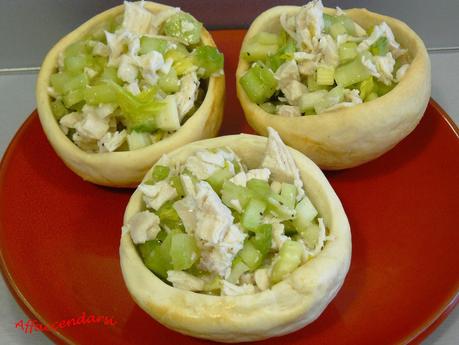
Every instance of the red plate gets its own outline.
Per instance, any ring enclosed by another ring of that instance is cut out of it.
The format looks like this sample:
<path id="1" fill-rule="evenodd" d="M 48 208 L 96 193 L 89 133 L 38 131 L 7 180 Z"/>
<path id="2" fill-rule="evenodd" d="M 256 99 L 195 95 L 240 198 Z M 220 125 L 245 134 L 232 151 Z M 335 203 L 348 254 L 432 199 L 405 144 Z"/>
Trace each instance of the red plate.
<path id="1" fill-rule="evenodd" d="M 264 342 L 272 344 L 336 344 L 405 343 L 426 335 L 426 329 L 450 311 L 457 302 L 459 283 L 459 238 L 457 222 L 459 187 L 459 149 L 458 130 L 437 104 L 432 100 L 422 121 L 415 131 L 394 149 L 382 157 L 363 166 L 345 171 L 326 173 L 349 214 L 353 238 L 353 253 L 351 269 L 339 294 L 316 322 L 293 334 Z M 18 301 L 29 314 L 44 324 L 76 318 L 84 313 L 111 317 L 116 323 L 113 327 L 96 324 L 63 327 L 49 336 L 57 342 L 104 344 L 189 344 L 206 342 L 177 334 L 161 326 L 135 305 L 125 288 L 119 266 L 118 249 L 123 212 L 132 191 L 103 188 L 83 181 L 64 166 L 49 145 L 41 129 L 36 113 L 33 113 L 17 133 L 2 161 L 0 176 L 0 261 L 5 278 Z M 227 102 L 222 134 L 250 131 L 235 95 L 234 76 L 240 44 L 245 31 L 216 31 L 213 35 L 226 58 Z"/>

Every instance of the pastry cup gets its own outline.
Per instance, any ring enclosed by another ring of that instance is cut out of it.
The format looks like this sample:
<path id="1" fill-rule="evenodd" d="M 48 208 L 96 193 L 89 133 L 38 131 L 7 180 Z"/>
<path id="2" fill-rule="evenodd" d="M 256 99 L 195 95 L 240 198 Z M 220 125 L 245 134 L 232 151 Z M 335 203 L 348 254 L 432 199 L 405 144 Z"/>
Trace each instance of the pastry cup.
<path id="1" fill-rule="evenodd" d="M 55 151 L 68 167 L 85 180 L 101 185 L 119 187 L 135 186 L 140 181 L 147 171 L 163 154 L 188 143 L 198 140 L 217 136 L 222 120 L 224 102 L 225 84 L 224 76 L 214 76 L 209 79 L 207 91 L 204 101 L 194 114 L 172 135 L 154 144 L 138 150 L 106 153 L 89 153 L 82 150 L 63 133 L 53 115 L 47 90 L 50 82 L 50 76 L 55 72 L 59 53 L 71 44 L 83 38 L 94 29 L 123 12 L 124 5 L 120 5 L 104 12 L 94 17 L 60 40 L 48 53 L 41 67 L 36 86 L 37 109 L 44 132 Z M 154 14 L 172 8 L 164 5 L 145 1 L 143 6 Z M 201 37 L 203 44 L 216 46 L 209 32 L 203 27 Z"/>
<path id="2" fill-rule="evenodd" d="M 267 135 L 267 127 L 273 127 L 280 135 L 285 143 L 303 152 L 323 169 L 336 170 L 357 166 L 376 158 L 391 149 L 412 131 L 419 122 L 427 106 L 431 90 L 431 74 L 429 57 L 424 44 L 417 34 L 404 23 L 396 19 L 371 12 L 365 9 L 351 9 L 344 12 L 365 29 L 385 21 L 393 30 L 396 40 L 407 50 L 412 62 L 404 77 L 394 89 L 385 95 L 370 102 L 313 116 L 287 117 L 269 114 L 250 100 L 238 81 L 251 65 L 240 57 L 236 74 L 237 94 L 248 122 L 255 131 L 263 135 Z M 301 7 L 291 6 L 279 6 L 267 10 L 257 17 L 250 27 L 243 42 L 243 48 L 248 40 L 260 31 L 279 32 L 280 28 L 279 18 L 282 13 L 295 14 Z M 335 9 L 327 8 L 323 10 L 329 14 L 335 14 Z"/>
<path id="3" fill-rule="evenodd" d="M 350 264 L 351 254 L 351 237 L 349 224 L 341 203 L 327 180 L 321 171 L 312 161 L 296 150 L 290 149 L 305 185 L 305 191 L 323 217 L 332 240 L 327 241 L 322 252 L 301 266 L 285 279 L 268 290 L 251 295 L 235 296 L 213 296 L 177 289 L 166 284 L 145 266 L 128 232 L 121 235 L 120 256 L 122 272 L 128 289 L 136 303 L 151 316 L 166 327 L 187 335 L 223 342 L 232 342 L 253 341 L 286 334 L 299 329 L 315 320 L 335 296 L 342 285 Z M 261 164 L 267 142 L 265 137 L 242 134 L 222 137 L 196 142 L 174 151 L 167 156 L 173 161 L 183 162 L 198 149 L 208 148 L 229 147 L 234 150 L 250 169 Z M 127 206 L 124 217 L 125 224 L 134 214 L 142 210 L 142 195 L 137 190 L 132 196 Z"/>

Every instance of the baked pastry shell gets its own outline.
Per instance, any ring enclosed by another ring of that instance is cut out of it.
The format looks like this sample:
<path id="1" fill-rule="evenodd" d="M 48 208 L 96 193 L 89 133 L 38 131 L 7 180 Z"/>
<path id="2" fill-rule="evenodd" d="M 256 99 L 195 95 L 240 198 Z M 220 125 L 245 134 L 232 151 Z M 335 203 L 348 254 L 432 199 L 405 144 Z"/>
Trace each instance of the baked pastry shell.
<path id="1" fill-rule="evenodd" d="M 416 33 L 404 23 L 396 19 L 371 12 L 365 9 L 351 9 L 344 12 L 366 30 L 384 21 L 392 28 L 396 39 L 407 50 L 411 60 L 411 65 L 402 79 L 389 93 L 370 102 L 313 116 L 287 117 L 269 114 L 249 99 L 238 81 L 251 65 L 240 57 L 236 74 L 237 94 L 249 124 L 259 134 L 266 135 L 268 126 L 274 128 L 287 144 L 303 152 L 323 169 L 336 170 L 357 166 L 374 159 L 390 150 L 414 129 L 424 114 L 431 94 L 431 70 L 429 57 L 423 42 Z M 254 20 L 243 41 L 242 48 L 247 44 L 248 40 L 260 31 L 278 32 L 280 28 L 279 18 L 282 13 L 296 14 L 300 8 L 296 6 L 278 6 L 265 11 Z M 324 11 L 329 14 L 335 14 L 335 9 L 325 8 Z"/>
<path id="2" fill-rule="evenodd" d="M 236 342 L 260 340 L 289 333 L 299 329 L 315 320 L 335 296 L 342 285 L 349 268 L 351 256 L 351 237 L 349 223 L 340 201 L 320 169 L 309 159 L 298 151 L 290 149 L 305 185 L 305 190 L 323 218 L 333 240 L 327 241 L 322 251 L 315 257 L 306 262 L 285 279 L 268 290 L 251 295 L 235 296 L 213 296 L 178 289 L 168 285 L 147 269 L 137 251 L 128 232 L 121 235 L 120 256 L 122 273 L 127 287 L 135 302 L 147 313 L 166 327 L 187 335 L 223 342 Z M 198 149 L 228 147 L 235 151 L 249 168 L 259 167 L 268 141 L 265 137 L 242 134 L 199 141 L 178 149 L 168 155 L 173 162 L 183 162 Z M 132 196 L 127 206 L 124 217 L 124 224 L 135 214 L 143 209 L 142 194 L 137 190 Z"/>
<path id="3" fill-rule="evenodd" d="M 41 124 L 47 138 L 58 155 L 69 168 L 85 180 L 101 185 L 117 187 L 126 187 L 135 186 L 142 178 L 155 161 L 163 154 L 188 143 L 198 140 L 216 136 L 221 125 L 224 105 L 225 81 L 224 75 L 209 78 L 206 95 L 202 104 L 192 116 L 172 135 L 158 142 L 138 150 L 106 153 L 88 153 L 81 149 L 68 138 L 62 131 L 53 115 L 50 104 L 51 100 L 47 90 L 50 83 L 50 77 L 56 70 L 58 56 L 67 46 L 83 38 L 99 26 L 123 12 L 124 6 L 120 5 L 97 15 L 61 39 L 48 53 L 41 67 L 36 86 L 36 93 L 37 107 Z M 171 8 L 170 6 L 144 1 L 144 7 L 153 13 L 157 13 Z M 201 38 L 203 43 L 207 45 L 216 46 L 209 32 L 203 27 Z"/>

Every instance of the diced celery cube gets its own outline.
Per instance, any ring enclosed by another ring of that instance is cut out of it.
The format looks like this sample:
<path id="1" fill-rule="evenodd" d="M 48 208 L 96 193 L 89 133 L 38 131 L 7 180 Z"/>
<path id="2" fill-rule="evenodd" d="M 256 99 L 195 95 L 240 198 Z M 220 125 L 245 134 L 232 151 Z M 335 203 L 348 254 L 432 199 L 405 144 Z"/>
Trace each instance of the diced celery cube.
<path id="1" fill-rule="evenodd" d="M 259 64 L 255 64 L 241 77 L 239 81 L 244 90 L 252 101 L 258 104 L 260 104 L 264 102 L 272 96 L 276 90 L 277 85 L 277 81 L 274 77 L 273 72 L 266 68 L 266 67 Z"/>
<path id="2" fill-rule="evenodd" d="M 263 259 L 263 256 L 259 250 L 253 245 L 251 241 L 246 241 L 243 247 L 238 254 L 238 255 L 251 271 L 253 271 L 259 267 L 262 263 Z"/>
<path id="3" fill-rule="evenodd" d="M 85 54 L 89 52 L 88 45 L 87 47 L 86 41 L 78 41 L 68 46 L 64 51 L 64 57 L 75 56 L 82 54 Z"/>
<path id="4" fill-rule="evenodd" d="M 249 267 L 245 264 L 240 256 L 238 256 L 233 260 L 231 272 L 228 278 L 227 279 L 230 283 L 235 284 L 237 284 L 241 275 L 248 271 L 249 271 Z"/>
<path id="5" fill-rule="evenodd" d="M 143 36 L 140 39 L 140 45 L 139 54 L 141 55 L 146 54 L 152 51 L 156 51 L 162 54 L 164 54 L 166 50 L 168 44 L 166 40 L 161 39 L 153 37 Z"/>
<path id="6" fill-rule="evenodd" d="M 338 52 L 339 54 L 339 59 L 341 64 L 346 63 L 356 58 L 358 54 L 357 48 L 357 44 L 354 42 L 345 42 L 339 46 Z"/>
<path id="7" fill-rule="evenodd" d="M 243 212 L 241 224 L 246 229 L 253 230 L 261 224 L 263 213 L 266 208 L 266 203 L 256 198 L 252 198 L 248 203 L 244 211 Z"/>
<path id="8" fill-rule="evenodd" d="M 180 119 L 176 99 L 174 95 L 168 95 L 164 100 L 164 106 L 161 112 L 158 112 L 156 115 L 155 124 L 157 128 L 167 131 L 172 131 L 180 129 Z"/>
<path id="9" fill-rule="evenodd" d="M 321 64 L 317 68 L 317 84 L 320 85 L 329 85 L 329 86 L 334 84 L 334 73 L 335 69 L 333 66 Z"/>
<path id="10" fill-rule="evenodd" d="M 194 63 L 193 58 L 190 54 L 182 59 L 178 60 L 175 61 L 173 65 L 174 70 L 175 70 L 177 75 L 180 76 L 184 75 L 196 70 L 198 68 L 197 67 Z"/>
<path id="11" fill-rule="evenodd" d="M 375 99 L 379 97 L 377 93 L 373 92 L 371 93 L 365 98 L 365 102 L 368 102 Z"/>
<path id="12" fill-rule="evenodd" d="M 123 82 L 118 76 L 116 67 L 112 67 L 106 66 L 103 71 L 101 75 L 97 77 L 98 80 L 103 82 L 110 81 L 111 81 L 117 84 L 117 85 L 121 85 L 124 83 Z"/>
<path id="13" fill-rule="evenodd" d="M 51 103 L 51 109 L 55 118 L 59 121 L 61 118 L 69 112 L 60 100 L 56 100 L 52 102 Z"/>
<path id="14" fill-rule="evenodd" d="M 217 72 L 223 69 L 224 62 L 224 58 L 223 54 L 219 52 L 217 48 L 209 46 L 200 46 L 195 49 L 192 54 L 194 64 L 199 67 L 198 70 L 198 75 L 202 78 L 209 78 L 212 74 Z"/>
<path id="15" fill-rule="evenodd" d="M 358 83 L 370 77 L 371 76 L 368 70 L 361 62 L 359 55 L 357 58 L 350 62 L 344 65 L 338 67 L 335 72 L 335 79 L 338 85 L 343 86 L 341 87 L 346 87 L 353 84 Z"/>
<path id="16" fill-rule="evenodd" d="M 235 209 L 230 200 L 238 200 L 242 208 L 245 208 L 249 201 L 251 195 L 248 189 L 237 185 L 229 181 L 225 181 L 221 190 L 222 200 L 224 204 L 230 208 Z"/>
<path id="17" fill-rule="evenodd" d="M 382 56 L 387 54 L 389 50 L 389 45 L 388 40 L 385 36 L 381 36 L 370 48 L 370 51 L 373 55 L 378 56 Z"/>
<path id="18" fill-rule="evenodd" d="M 164 33 L 168 36 L 176 37 L 177 38 L 187 45 L 191 45 L 199 43 L 201 35 L 202 24 L 189 14 L 184 12 L 180 12 L 174 15 L 173 15 L 167 19 L 163 27 Z"/>
<path id="19" fill-rule="evenodd" d="M 180 83 L 176 72 L 174 68 L 171 68 L 168 74 L 165 74 L 159 77 L 158 82 L 158 86 L 165 92 L 169 94 L 177 92 L 180 88 Z"/>
<path id="20" fill-rule="evenodd" d="M 345 15 L 335 16 L 336 20 L 336 22 L 340 23 L 344 26 L 346 30 L 348 35 L 354 36 L 356 35 L 355 24 L 353 20 Z"/>
<path id="21" fill-rule="evenodd" d="M 323 30 L 325 33 L 329 33 L 332 25 L 333 25 L 335 21 L 334 16 L 324 13 L 323 14 L 323 18 L 324 26 Z"/>
<path id="22" fill-rule="evenodd" d="M 86 55 L 69 55 L 64 58 L 64 69 L 65 71 L 70 73 L 71 74 L 77 74 L 82 73 L 85 67 L 90 65 L 90 60 L 88 56 Z"/>
<path id="23" fill-rule="evenodd" d="M 160 208 L 156 213 L 160 220 L 160 225 L 166 225 L 169 229 L 174 230 L 183 231 L 184 229 L 181 219 L 173 206 L 175 200 L 171 200 L 163 204 Z"/>
<path id="24" fill-rule="evenodd" d="M 214 278 L 206 282 L 204 286 L 203 291 L 208 292 L 213 292 L 217 291 L 221 289 L 221 283 L 222 285 L 221 279 L 219 276 L 215 276 Z M 216 294 L 219 295 L 219 294 L 220 293 Z"/>
<path id="25" fill-rule="evenodd" d="M 296 213 L 294 220 L 293 218 L 293 223 L 296 228 L 299 232 L 303 231 L 312 221 L 318 214 L 318 212 L 308 197 L 305 196 L 297 205 L 295 209 Z"/>
<path id="26" fill-rule="evenodd" d="M 343 101 L 344 99 L 344 88 L 341 86 L 336 86 L 336 87 L 329 91 L 325 97 L 320 101 L 315 104 L 314 108 L 317 114 L 319 114 L 323 112 L 328 108 Z"/>
<path id="27" fill-rule="evenodd" d="M 261 224 L 254 230 L 255 236 L 250 238 L 250 240 L 256 249 L 258 249 L 264 258 L 267 255 L 271 248 L 272 242 L 272 224 Z"/>
<path id="28" fill-rule="evenodd" d="M 85 90 L 86 89 L 75 89 L 64 95 L 63 99 L 64 105 L 68 108 L 70 108 L 74 105 L 84 100 Z"/>
<path id="29" fill-rule="evenodd" d="M 152 246 L 151 250 L 149 255 L 144 258 L 144 262 L 147 268 L 151 270 L 160 277 L 164 279 L 167 278 L 167 271 L 173 269 L 170 253 L 171 242 L 172 238 L 172 234 L 169 234 L 161 245 Z"/>
<path id="30" fill-rule="evenodd" d="M 314 109 L 315 104 L 319 102 L 327 95 L 327 91 L 325 90 L 321 90 L 317 91 L 304 94 L 300 97 L 299 104 L 300 111 L 303 112 L 309 111 Z"/>
<path id="31" fill-rule="evenodd" d="M 225 181 L 229 180 L 229 179 L 234 176 L 230 169 L 228 164 L 223 168 L 221 168 L 214 172 L 207 180 L 207 181 L 218 194 L 221 190 Z"/>
<path id="32" fill-rule="evenodd" d="M 87 104 L 94 105 L 98 105 L 104 103 L 115 103 L 117 100 L 117 94 L 111 86 L 107 84 L 98 84 L 100 85 L 89 86 L 84 89 L 84 99 Z"/>
<path id="33" fill-rule="evenodd" d="M 279 42 L 279 36 L 276 34 L 268 32 L 259 32 L 253 37 L 252 37 L 251 41 L 256 42 L 267 45 L 272 44 L 276 44 L 276 46 Z"/>
<path id="34" fill-rule="evenodd" d="M 57 92 L 62 95 L 67 93 L 72 90 L 83 88 L 88 84 L 88 78 L 84 73 L 73 76 L 66 73 L 56 73 L 51 75 L 50 80 L 51 85 L 55 90 Z"/>
<path id="35" fill-rule="evenodd" d="M 177 176 L 172 176 L 171 179 L 172 186 L 176 189 L 178 197 L 181 198 L 185 196 L 185 194 L 182 183 L 181 184 L 180 176 L 176 175 Z"/>
<path id="36" fill-rule="evenodd" d="M 292 209 L 296 208 L 295 207 L 297 192 L 297 188 L 292 184 L 286 183 L 282 183 L 281 188 L 281 196 L 286 206 Z"/>
<path id="37" fill-rule="evenodd" d="M 279 252 L 279 257 L 275 263 L 272 270 L 271 278 L 271 282 L 274 284 L 279 282 L 296 269 L 301 263 L 301 258 L 303 253 L 303 249 L 300 243 L 292 240 L 287 240 L 282 246 Z"/>
<path id="38" fill-rule="evenodd" d="M 387 85 L 379 81 L 375 81 L 375 84 L 374 89 L 378 95 L 380 97 L 384 95 L 393 89 L 396 85 L 395 83 L 391 83 L 390 85 Z"/>
<path id="39" fill-rule="evenodd" d="M 307 76 L 307 83 L 308 91 L 311 92 L 322 90 L 328 90 L 329 88 L 328 86 L 324 85 L 319 85 L 317 82 L 316 77 L 316 73 L 314 73 Z"/>
<path id="40" fill-rule="evenodd" d="M 267 102 L 260 105 L 260 106 L 264 111 L 268 113 L 275 114 L 276 112 L 276 107 L 273 103 L 269 102 Z"/>
<path id="41" fill-rule="evenodd" d="M 133 131 L 127 135 L 127 140 L 129 148 L 130 151 L 142 148 L 147 146 L 151 144 L 151 140 L 149 134 L 144 132 L 141 132 Z"/>
<path id="42" fill-rule="evenodd" d="M 361 82 L 359 86 L 359 92 L 360 90 L 359 96 L 362 98 L 360 99 L 365 99 L 369 94 L 373 92 L 374 86 L 373 76 Z"/>
<path id="43" fill-rule="evenodd" d="M 318 224 L 315 222 L 311 222 L 304 228 L 300 231 L 300 233 L 306 245 L 312 250 L 315 248 L 318 241 L 319 233 L 320 229 Z"/>
<path id="44" fill-rule="evenodd" d="M 244 59 L 249 62 L 253 62 L 261 60 L 265 60 L 267 57 L 276 53 L 278 49 L 278 45 L 266 45 L 258 43 L 248 43 L 244 49 L 241 54 Z"/>
<path id="45" fill-rule="evenodd" d="M 330 26 L 330 33 L 333 37 L 336 41 L 336 38 L 339 36 L 337 35 L 342 35 L 347 33 L 347 31 L 345 27 L 342 23 L 338 22 L 337 22 Z"/>
<path id="46" fill-rule="evenodd" d="M 185 270 L 190 268 L 199 258 L 199 251 L 193 236 L 188 234 L 182 233 L 173 233 L 172 236 L 170 254 L 172 261 L 172 265 L 175 270 Z"/>
<path id="47" fill-rule="evenodd" d="M 145 260 L 151 253 L 157 247 L 161 245 L 161 242 L 156 239 L 154 240 L 150 240 L 138 245 L 138 249 L 140 253 L 142 258 Z"/>
<path id="48" fill-rule="evenodd" d="M 170 167 L 160 165 L 156 165 L 153 169 L 151 176 L 151 177 L 146 183 L 150 184 L 154 184 L 165 179 L 169 176 L 170 171 Z"/>
<path id="49" fill-rule="evenodd" d="M 263 180 L 259 179 L 250 179 L 247 183 L 247 188 L 258 195 L 259 198 L 262 199 L 267 200 L 267 198 L 273 194 L 274 194 L 271 189 L 269 184 L 268 181 Z"/>

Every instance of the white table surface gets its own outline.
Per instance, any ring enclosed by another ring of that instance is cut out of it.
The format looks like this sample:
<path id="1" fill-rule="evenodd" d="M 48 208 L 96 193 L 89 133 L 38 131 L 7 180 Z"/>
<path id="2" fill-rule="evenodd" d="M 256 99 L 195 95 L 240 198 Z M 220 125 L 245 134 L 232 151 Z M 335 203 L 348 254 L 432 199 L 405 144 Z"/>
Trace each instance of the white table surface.
<path id="1" fill-rule="evenodd" d="M 0 75 L 0 156 L 2 156 L 12 138 L 19 127 L 35 107 L 34 89 L 36 77 L 36 73 Z M 459 125 L 459 52 L 450 52 L 448 53 L 431 53 L 432 69 L 432 96 L 454 120 Z M 14 300 L 2 277 L 0 281 L 0 344 L 31 344 L 35 345 L 50 344 L 50 340 L 40 333 L 24 334 L 21 330 L 15 329 L 15 323 L 22 319 L 26 322 L 28 318 Z M 456 308 L 434 333 L 429 336 L 423 343 L 427 345 L 454 345 L 459 344 L 459 308 Z"/>

